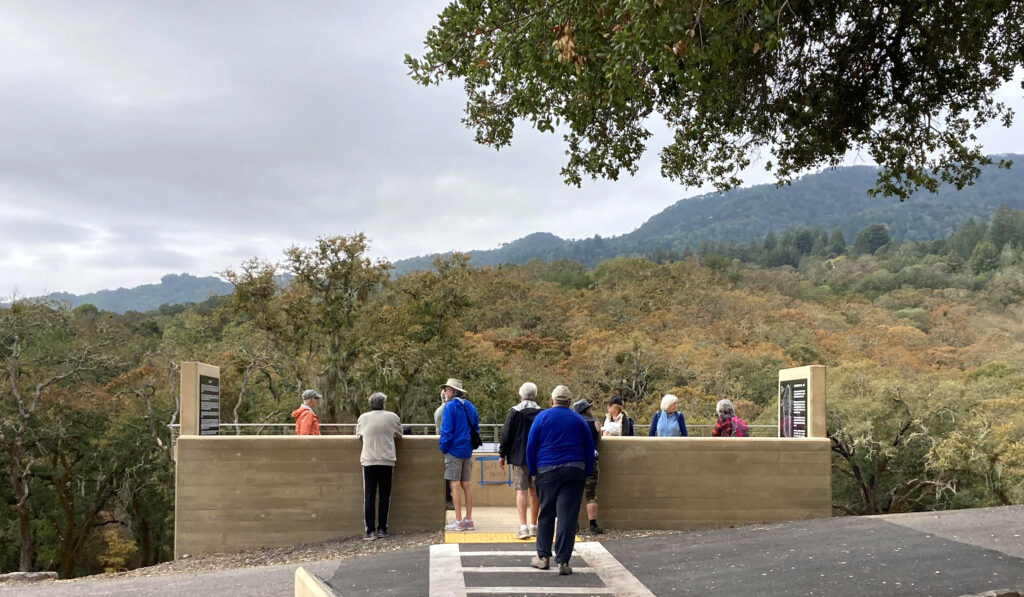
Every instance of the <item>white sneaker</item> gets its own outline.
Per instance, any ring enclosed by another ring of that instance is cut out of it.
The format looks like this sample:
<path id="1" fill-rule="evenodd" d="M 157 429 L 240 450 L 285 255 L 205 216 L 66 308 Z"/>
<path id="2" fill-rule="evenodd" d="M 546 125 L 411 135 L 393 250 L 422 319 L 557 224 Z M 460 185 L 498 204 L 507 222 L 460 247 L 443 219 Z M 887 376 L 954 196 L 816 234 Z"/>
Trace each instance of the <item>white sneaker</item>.
<path id="1" fill-rule="evenodd" d="M 537 532 L 537 525 L 530 524 L 528 528 L 529 535 L 527 536 L 531 537 L 535 537 Z"/>
<path id="2" fill-rule="evenodd" d="M 462 531 L 466 530 L 462 522 L 457 520 L 452 522 L 445 525 L 444 530 L 447 531 Z"/>
<path id="3" fill-rule="evenodd" d="M 529 539 L 531 535 L 527 527 L 521 527 L 516 536 L 517 539 L 524 540 Z"/>

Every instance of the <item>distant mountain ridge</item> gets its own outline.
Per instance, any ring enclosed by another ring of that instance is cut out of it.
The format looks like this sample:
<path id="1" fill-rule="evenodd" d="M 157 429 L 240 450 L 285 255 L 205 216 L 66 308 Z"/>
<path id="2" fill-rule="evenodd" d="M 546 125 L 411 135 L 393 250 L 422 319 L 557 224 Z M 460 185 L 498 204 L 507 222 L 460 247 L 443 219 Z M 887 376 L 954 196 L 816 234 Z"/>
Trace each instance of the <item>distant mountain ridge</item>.
<path id="1" fill-rule="evenodd" d="M 923 241 L 948 237 L 960 224 L 971 218 L 989 219 L 1002 202 L 1015 209 L 1024 209 L 1024 155 L 1004 155 L 1016 164 L 1010 171 L 993 166 L 985 168 L 975 184 L 960 191 L 945 185 L 936 194 L 920 191 L 903 203 L 891 198 L 867 196 L 867 190 L 874 185 L 878 169 L 864 166 L 843 167 L 805 176 L 784 187 L 767 184 L 683 199 L 652 217 L 634 231 L 616 237 L 566 240 L 545 232 L 531 234 L 495 249 L 470 251 L 472 265 L 522 264 L 532 259 L 546 260 L 571 259 L 592 267 L 601 261 L 620 256 L 649 255 L 658 251 L 682 252 L 702 244 L 761 242 L 768 232 L 779 233 L 800 228 L 840 229 L 847 242 L 852 242 L 857 232 L 872 224 L 886 224 L 891 236 L 902 241 Z M 435 254 L 395 261 L 395 275 L 431 268 Z"/>
<path id="2" fill-rule="evenodd" d="M 973 186 L 958 191 L 944 186 L 936 195 L 920 191 L 903 204 L 891 198 L 870 197 L 865 193 L 874 183 L 877 172 L 874 167 L 844 167 L 805 176 L 788 186 L 760 185 L 680 200 L 652 217 L 634 231 L 610 238 L 594 237 L 569 241 L 547 232 L 537 232 L 505 244 L 498 249 L 469 251 L 474 266 L 521 264 L 533 259 L 552 260 L 571 259 L 592 268 L 604 260 L 622 256 L 645 255 L 697 248 L 701 243 L 718 244 L 761 242 L 768 232 L 779 233 L 800 228 L 840 229 L 848 243 L 853 241 L 857 232 L 872 224 L 886 224 L 892 237 L 906 242 L 947 238 L 961 224 L 971 218 L 989 220 L 1000 203 L 1024 211 L 1024 155 L 1007 155 L 1016 165 L 1008 171 L 988 166 Z M 233 285 L 215 276 L 198 277 L 185 273 L 165 275 L 159 283 L 79 295 L 62 292 L 50 294 L 46 298 L 69 303 L 72 307 L 90 303 L 103 310 L 118 312 L 154 310 L 165 304 L 198 303 L 214 295 L 231 294 Z M 395 275 L 430 268 L 437 254 L 395 261 Z"/>
<path id="3" fill-rule="evenodd" d="M 130 288 L 119 288 L 115 290 L 102 290 L 92 293 L 79 295 L 63 292 L 49 294 L 44 298 L 68 303 L 72 308 L 85 304 L 91 304 L 102 310 L 123 313 L 129 311 L 145 312 L 156 309 L 165 304 L 177 304 L 202 301 L 213 295 L 224 295 L 233 292 L 233 285 L 215 276 L 198 277 L 185 273 L 163 275 L 159 284 L 148 284 Z"/>

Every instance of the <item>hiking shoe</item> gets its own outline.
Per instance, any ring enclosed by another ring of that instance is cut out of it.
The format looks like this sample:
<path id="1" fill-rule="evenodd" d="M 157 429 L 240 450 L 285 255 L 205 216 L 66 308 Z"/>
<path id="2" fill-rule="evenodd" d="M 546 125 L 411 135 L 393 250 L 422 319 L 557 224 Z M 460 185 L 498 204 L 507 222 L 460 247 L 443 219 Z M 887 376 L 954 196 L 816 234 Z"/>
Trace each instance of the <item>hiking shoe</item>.
<path id="1" fill-rule="evenodd" d="M 529 532 L 529 536 L 531 537 L 535 537 L 537 533 L 537 525 L 532 524 L 528 526 Z"/>
<path id="2" fill-rule="evenodd" d="M 589 530 L 590 534 L 601 534 L 603 533 L 603 529 L 597 525 L 593 524 L 589 526 Z"/>
<path id="3" fill-rule="evenodd" d="M 544 557 L 534 556 L 531 561 L 531 566 L 538 569 L 543 570 L 550 570 L 550 557 Z"/>
<path id="4" fill-rule="evenodd" d="M 524 540 L 529 539 L 531 535 L 527 528 L 520 528 L 516 536 L 517 539 Z"/>
<path id="5" fill-rule="evenodd" d="M 386 530 L 377 530 L 376 533 L 376 537 L 379 539 L 387 538 L 391 536 L 390 532 Z"/>
<path id="6" fill-rule="evenodd" d="M 445 525 L 444 530 L 447 531 L 462 531 L 466 530 L 463 525 L 461 521 L 456 520 L 452 522 Z"/>
<path id="7" fill-rule="evenodd" d="M 470 531 L 475 530 L 475 526 L 472 519 L 465 518 L 462 520 L 463 530 Z"/>
<path id="8" fill-rule="evenodd" d="M 567 562 L 563 563 L 558 563 L 559 575 L 570 575 L 573 573 L 572 569 Z"/>
<path id="9" fill-rule="evenodd" d="M 377 535 L 376 533 L 371 531 L 372 532 L 367 532 L 364 537 L 364 541 L 372 541 L 377 539 Z"/>

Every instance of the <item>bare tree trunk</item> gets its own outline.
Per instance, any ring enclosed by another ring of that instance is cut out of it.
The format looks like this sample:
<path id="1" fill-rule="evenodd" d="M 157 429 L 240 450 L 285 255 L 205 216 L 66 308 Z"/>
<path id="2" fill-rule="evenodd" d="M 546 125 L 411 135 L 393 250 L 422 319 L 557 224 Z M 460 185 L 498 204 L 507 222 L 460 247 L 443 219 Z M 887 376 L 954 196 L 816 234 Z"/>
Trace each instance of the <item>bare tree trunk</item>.
<path id="1" fill-rule="evenodd" d="M 9 477 L 14 494 L 15 506 L 19 520 L 20 549 L 19 566 L 19 571 L 24 572 L 32 571 L 32 566 L 34 558 L 34 547 L 31 529 L 31 514 L 28 502 L 29 493 L 26 480 L 27 472 L 21 469 L 22 459 L 20 445 L 20 438 L 16 438 L 10 457 L 10 464 Z"/>
<path id="2" fill-rule="evenodd" d="M 140 566 L 144 567 L 156 564 L 156 559 L 151 552 L 152 548 L 151 535 L 150 528 L 147 520 L 139 505 L 137 496 L 133 494 L 130 505 L 135 522 L 135 533 L 139 540 L 140 562 Z"/>
<path id="3" fill-rule="evenodd" d="M 245 394 L 252 376 L 260 367 L 260 359 L 256 356 L 251 356 L 250 361 L 246 366 L 244 370 L 241 386 L 236 403 L 233 409 L 233 423 L 235 426 L 236 435 L 240 435 L 241 431 L 239 426 L 239 410 L 243 403 Z"/>
<path id="4" fill-rule="evenodd" d="M 26 405 L 18 386 L 19 381 L 19 352 L 15 352 L 10 360 L 8 374 L 12 395 L 18 408 L 17 424 L 14 429 L 9 454 L 10 461 L 9 477 L 15 501 L 15 507 L 19 520 L 20 549 L 19 562 L 19 571 L 24 572 L 32 571 L 34 556 L 34 545 L 31 529 L 31 510 L 28 500 L 29 496 L 28 477 L 30 476 L 33 460 L 25 453 L 24 440 L 27 422 L 36 404 Z M 0 429 L 0 442 L 6 438 Z M 37 392 L 41 392 L 41 387 Z"/>

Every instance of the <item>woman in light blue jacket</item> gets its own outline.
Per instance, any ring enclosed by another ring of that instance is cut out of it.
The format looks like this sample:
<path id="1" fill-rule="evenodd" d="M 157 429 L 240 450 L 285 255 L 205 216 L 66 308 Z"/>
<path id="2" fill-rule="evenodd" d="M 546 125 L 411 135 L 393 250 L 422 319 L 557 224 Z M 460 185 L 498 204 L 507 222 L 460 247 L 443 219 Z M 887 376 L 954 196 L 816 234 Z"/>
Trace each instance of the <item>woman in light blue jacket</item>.
<path id="1" fill-rule="evenodd" d="M 666 394 L 661 401 L 661 410 L 655 413 L 649 431 L 649 436 L 666 437 L 684 437 L 688 435 L 684 417 L 681 413 L 677 411 L 678 405 L 678 397 L 671 394 Z"/>

